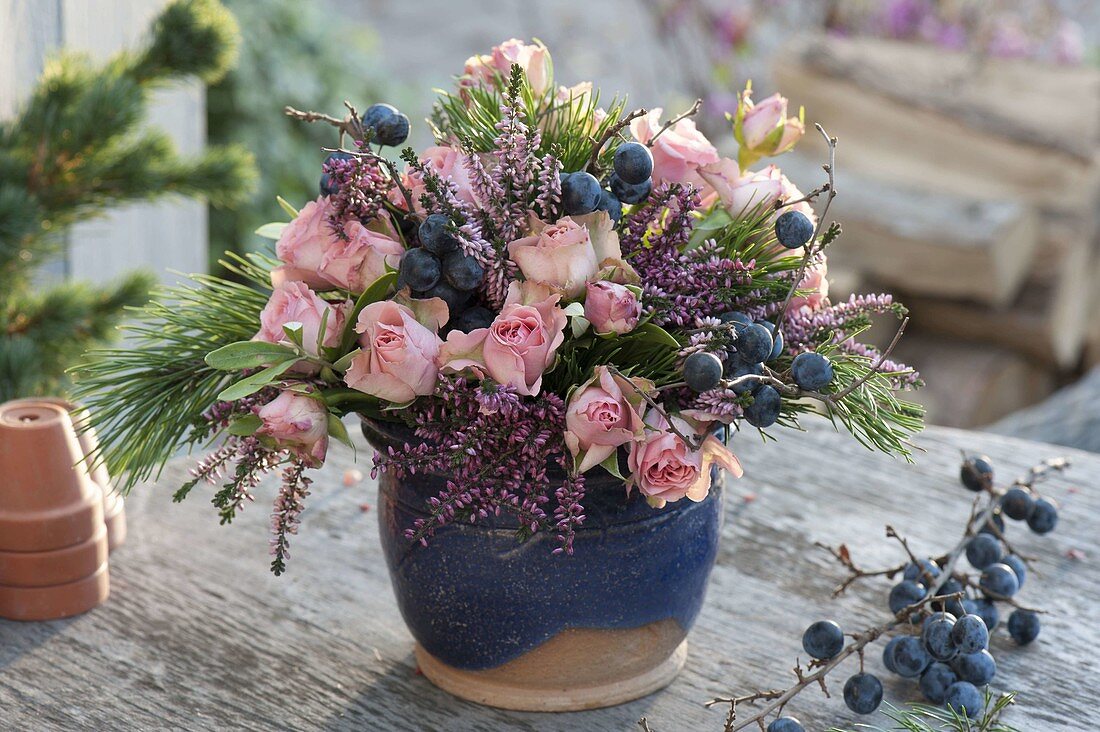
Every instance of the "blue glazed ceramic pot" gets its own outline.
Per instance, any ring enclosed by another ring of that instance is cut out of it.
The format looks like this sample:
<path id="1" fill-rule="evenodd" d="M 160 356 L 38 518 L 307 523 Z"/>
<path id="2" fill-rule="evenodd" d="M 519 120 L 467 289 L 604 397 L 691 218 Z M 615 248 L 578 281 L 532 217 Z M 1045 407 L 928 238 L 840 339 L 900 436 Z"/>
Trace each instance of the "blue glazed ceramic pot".
<path id="1" fill-rule="evenodd" d="M 555 537 L 541 533 L 521 545 L 513 537 L 518 524 L 509 515 L 474 524 L 452 524 L 438 531 L 427 547 L 411 543 L 403 534 L 417 518 L 427 515 L 427 501 L 444 489 L 444 476 L 417 475 L 401 481 L 382 474 L 378 504 L 382 543 L 399 608 L 416 641 L 421 670 L 438 685 L 462 697 L 501 707 L 542 710 L 582 709 L 621 703 L 667 685 L 683 665 L 686 636 L 701 608 L 716 554 L 722 520 L 721 486 L 714 469 L 710 495 L 700 503 L 683 500 L 655 510 L 635 490 L 628 498 L 623 482 L 600 470 L 588 474 L 585 505 L 587 520 L 577 533 L 572 556 L 554 555 Z M 363 433 L 376 449 L 418 441 L 405 426 L 363 419 Z"/>

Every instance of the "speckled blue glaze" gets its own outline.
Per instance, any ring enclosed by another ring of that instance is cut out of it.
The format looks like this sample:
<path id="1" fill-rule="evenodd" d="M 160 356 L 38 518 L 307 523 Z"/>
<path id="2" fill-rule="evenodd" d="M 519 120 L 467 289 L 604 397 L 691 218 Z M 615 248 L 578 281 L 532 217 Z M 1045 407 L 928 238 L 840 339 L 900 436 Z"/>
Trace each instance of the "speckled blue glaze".
<path id="1" fill-rule="evenodd" d="M 553 536 L 539 534 L 524 544 L 516 544 L 514 519 L 506 515 L 485 523 L 452 525 L 438 531 L 427 547 L 411 543 L 403 534 L 416 518 L 426 515 L 426 501 L 445 487 L 442 477 L 417 475 L 403 481 L 381 475 L 378 511 L 383 546 L 399 608 L 415 639 L 433 656 L 457 669 L 472 670 L 492 669 L 523 655 L 567 628 L 629 629 L 672 618 L 688 633 L 702 606 L 709 575 L 715 561 L 722 519 L 721 481 L 712 469 L 713 488 L 704 502 L 681 501 L 653 510 L 635 490 L 628 499 L 622 482 L 599 470 L 588 477 L 585 524 L 577 533 L 572 556 L 550 554 L 557 543 Z M 388 423 L 363 421 L 363 432 L 375 448 L 416 440 L 407 429 Z"/>

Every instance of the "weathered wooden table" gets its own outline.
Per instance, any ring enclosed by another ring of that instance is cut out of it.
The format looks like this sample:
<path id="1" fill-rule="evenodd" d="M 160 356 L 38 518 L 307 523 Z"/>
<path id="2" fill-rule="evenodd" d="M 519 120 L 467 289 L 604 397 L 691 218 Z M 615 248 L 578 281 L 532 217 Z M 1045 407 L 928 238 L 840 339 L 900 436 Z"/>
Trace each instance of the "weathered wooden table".
<path id="1" fill-rule="evenodd" d="M 846 437 L 818 427 L 805 434 L 786 433 L 778 446 L 743 436 L 734 445 L 746 468 L 746 478 L 732 484 L 722 546 L 704 610 L 690 639 L 688 667 L 668 689 L 632 703 L 598 711 L 550 716 L 498 711 L 455 700 L 417 674 L 409 635 L 398 613 L 378 546 L 372 482 L 345 489 L 340 479 L 352 460 L 351 452 L 337 445 L 317 479 L 286 576 L 276 578 L 267 573 L 267 493 L 231 526 L 223 528 L 199 492 L 181 506 L 169 500 L 190 462 L 174 462 L 156 485 L 139 488 L 128 501 L 130 540 L 111 558 L 112 597 L 106 605 L 80 618 L 34 625 L 0 621 L 0 730 L 320 729 L 331 730 L 634 730 L 644 714 L 655 732 L 721 730 L 725 709 L 702 707 L 710 697 L 787 684 L 805 625 L 828 616 L 852 630 L 884 621 L 887 580 L 867 580 L 836 601 L 829 596 L 844 572 L 814 541 L 848 544 L 857 563 L 870 567 L 894 565 L 902 559 L 898 545 L 884 537 L 884 524 L 891 523 L 923 554 L 943 551 L 958 540 L 973 496 L 956 482 L 961 449 L 988 453 L 1008 480 L 1043 458 L 1066 453 L 1075 464 L 1067 476 L 1053 479 L 1044 490 L 1063 503 L 1058 532 L 1041 538 L 1015 525 L 1009 529 L 1024 551 L 1040 557 L 1042 577 L 1030 576 L 1020 598 L 1048 610 L 1039 642 L 1018 649 L 1001 627 L 991 642 L 999 667 L 995 688 L 1020 692 L 1005 720 L 1025 731 L 1094 730 L 1100 718 L 1098 632 L 1100 628 L 1099 495 L 1091 486 L 1100 471 L 1100 456 L 1002 437 L 932 428 L 919 441 L 928 450 L 911 466 L 865 451 Z M 848 713 L 838 696 L 845 674 L 839 674 L 830 700 L 810 689 L 788 708 L 814 731 L 861 721 Z M 867 667 L 883 675 L 888 700 L 917 700 L 915 685 L 884 673 L 876 646 Z M 360 467 L 367 473 L 370 451 L 360 448 Z M 1084 561 L 1066 557 L 1071 548 L 1085 552 Z"/>

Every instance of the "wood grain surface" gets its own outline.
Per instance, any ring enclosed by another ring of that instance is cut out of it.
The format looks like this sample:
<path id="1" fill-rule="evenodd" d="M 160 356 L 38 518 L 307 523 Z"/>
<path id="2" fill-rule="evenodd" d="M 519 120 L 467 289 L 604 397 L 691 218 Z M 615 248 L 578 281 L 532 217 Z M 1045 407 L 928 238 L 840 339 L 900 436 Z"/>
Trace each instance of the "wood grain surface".
<path id="1" fill-rule="evenodd" d="M 826 616 L 852 631 L 883 621 L 887 580 L 870 580 L 837 601 L 829 598 L 843 572 L 814 542 L 847 543 L 856 562 L 869 568 L 900 562 L 900 549 L 883 535 L 890 522 L 923 554 L 943 551 L 958 540 L 973 497 L 956 483 L 960 449 L 989 453 L 1006 480 L 1042 458 L 1066 453 L 1075 463 L 1067 477 L 1053 480 L 1045 491 L 1063 503 L 1058 532 L 1040 538 L 1015 525 L 1009 530 L 1022 549 L 1039 557 L 1042 576 L 1029 576 L 1020 600 L 1049 610 L 1039 641 L 1018 649 L 1000 628 L 991 643 L 1000 668 L 995 688 L 1019 690 L 1018 702 L 1005 719 L 1023 730 L 1094 730 L 1100 697 L 1096 656 L 1100 586 L 1096 522 L 1100 501 L 1091 485 L 1100 470 L 1100 456 L 998 436 L 932 428 L 919 439 L 925 451 L 913 466 L 865 451 L 845 436 L 820 427 L 767 446 L 748 433 L 733 440 L 747 475 L 732 485 L 723 542 L 702 615 L 689 640 L 688 667 L 668 689 L 624 706 L 589 712 L 553 715 L 496 711 L 456 700 L 417 675 L 410 637 L 398 613 L 378 545 L 372 481 L 345 488 L 340 479 L 352 462 L 351 451 L 336 445 L 327 466 L 318 473 L 287 575 L 277 579 L 267 572 L 266 536 L 271 484 L 231 527 L 223 527 L 199 490 L 181 506 L 169 499 L 189 463 L 174 462 L 156 485 L 139 487 L 128 501 L 130 539 L 112 558 L 112 596 L 105 606 L 79 618 L 35 625 L 0 621 L 0 729 L 5 730 L 528 730 L 629 731 L 646 715 L 654 732 L 721 730 L 724 710 L 702 706 L 710 697 L 787 684 L 805 626 Z M 833 699 L 808 690 L 788 708 L 813 731 L 860 721 L 846 710 L 839 696 L 846 672 L 832 683 Z M 882 673 L 889 701 L 917 700 L 915 684 L 884 674 L 877 647 L 867 659 L 868 670 Z M 360 443 L 359 467 L 368 473 L 370 452 Z M 1085 551 L 1084 562 L 1065 557 L 1070 548 Z"/>

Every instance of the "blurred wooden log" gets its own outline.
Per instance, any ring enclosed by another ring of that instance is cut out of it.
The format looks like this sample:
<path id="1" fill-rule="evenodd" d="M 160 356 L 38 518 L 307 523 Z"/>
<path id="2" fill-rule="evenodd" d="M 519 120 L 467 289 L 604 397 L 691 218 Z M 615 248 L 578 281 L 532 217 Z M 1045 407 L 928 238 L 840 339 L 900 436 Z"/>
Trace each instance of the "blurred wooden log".
<path id="1" fill-rule="evenodd" d="M 866 37 L 849 39 L 817 36 L 803 39 L 793 52 L 801 64 L 824 76 L 852 82 L 864 90 L 958 120 L 970 128 L 1026 144 L 1055 150 L 1086 160 L 1094 159 L 1100 139 L 1100 70 L 1090 66 L 1060 66 L 1019 59 L 997 59 L 921 44 Z"/>
<path id="2" fill-rule="evenodd" d="M 1094 253 L 1090 242 L 1078 240 L 1057 243 L 1067 249 L 1053 277 L 1036 270 L 1026 281 L 1017 300 L 1008 307 L 991 307 L 961 300 L 934 299 L 913 293 L 900 294 L 901 299 L 910 307 L 913 325 L 923 331 L 961 339 L 970 343 L 986 343 L 1000 346 L 1048 365 L 1067 371 L 1077 366 L 1081 355 L 1087 330 L 1091 325 L 1091 305 L 1093 301 Z M 1049 241 L 1040 248 L 1051 248 L 1057 245 Z"/>
<path id="3" fill-rule="evenodd" d="M 1100 369 L 1095 369 L 1079 381 L 1057 392 L 1049 398 L 1033 406 L 1010 415 L 985 428 L 991 432 L 1058 444 L 1100 453 L 1100 410 L 1095 409 L 1100 397 Z"/>
<path id="4" fill-rule="evenodd" d="M 890 289 L 898 286 L 922 295 L 964 298 L 991 305 L 1005 306 L 1015 298 L 1032 261 L 1040 237 L 1039 218 L 1033 207 L 1012 201 L 989 201 L 884 183 L 846 170 L 838 163 L 837 182 L 838 195 L 831 210 L 843 227 L 843 234 L 829 250 L 830 265 L 861 272 Z M 788 155 L 777 161 L 787 175 L 798 181 L 813 181 L 818 163 L 803 155 Z"/>
<path id="5" fill-rule="evenodd" d="M 890 44 L 861 62 L 855 52 L 842 63 L 822 63 L 833 44 L 846 49 L 842 40 L 807 41 L 784 53 L 776 68 L 777 85 L 795 104 L 805 105 L 809 121 L 819 122 L 840 141 L 837 164 L 885 180 L 899 181 L 944 193 L 991 200 L 1015 199 L 1074 214 L 1087 211 L 1100 192 L 1100 157 L 1097 153 L 1097 85 L 1092 75 L 1059 69 L 1053 75 L 1068 73 L 1064 80 L 1049 82 L 1060 91 L 1056 101 L 1041 102 L 1017 91 L 1020 85 L 1043 87 L 1030 74 L 1045 74 L 1043 67 L 1027 65 L 1029 73 L 1009 84 L 1012 73 L 993 63 L 964 74 L 961 69 L 938 71 L 941 58 L 959 66 L 958 58 L 944 51 L 905 44 Z M 807 135 L 804 145 L 822 154 L 824 146 L 818 135 Z M 1059 123 L 1045 126 L 1047 113 L 1059 115 Z"/>
<path id="6" fill-rule="evenodd" d="M 927 385 L 910 396 L 927 407 L 929 423 L 955 427 L 973 427 L 986 424 L 1038 402 L 1055 389 L 1055 379 L 1051 373 L 1020 355 L 1004 348 L 960 341 L 919 332 L 906 333 L 895 352 L 897 359 L 918 369 Z"/>

